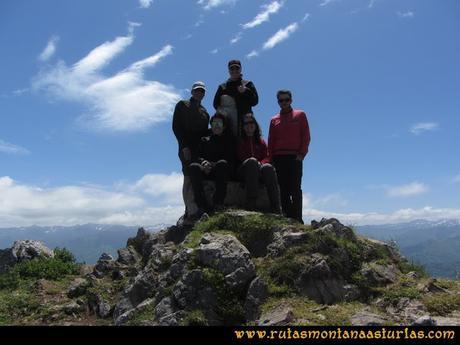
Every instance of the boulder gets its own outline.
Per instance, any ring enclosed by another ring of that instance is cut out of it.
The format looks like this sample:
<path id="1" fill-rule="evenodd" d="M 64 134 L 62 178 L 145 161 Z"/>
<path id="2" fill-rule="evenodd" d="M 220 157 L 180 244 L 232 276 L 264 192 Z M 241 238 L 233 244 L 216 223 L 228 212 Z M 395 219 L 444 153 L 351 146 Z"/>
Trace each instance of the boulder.
<path id="1" fill-rule="evenodd" d="M 261 316 L 258 322 L 258 326 L 281 326 L 288 325 L 292 322 L 294 318 L 294 314 L 291 308 L 284 306 L 280 306 L 280 307 L 265 313 Z"/>
<path id="2" fill-rule="evenodd" d="M 118 250 L 118 255 L 117 262 L 124 265 L 135 265 L 141 258 L 140 256 L 134 248 L 133 246 L 129 246 L 125 248 L 123 248 Z"/>
<path id="3" fill-rule="evenodd" d="M 225 277 L 227 284 L 232 288 L 244 288 L 255 276 L 255 267 L 249 252 L 234 236 L 211 233 L 205 234 L 201 240 L 200 246 L 195 251 L 195 259 L 198 264 L 212 268 L 222 273 Z"/>
<path id="4" fill-rule="evenodd" d="M 113 258 L 110 254 L 106 253 L 102 253 L 95 266 L 94 267 L 93 274 L 98 278 L 102 278 L 105 274 L 110 273 L 116 268 L 116 264 Z"/>
<path id="5" fill-rule="evenodd" d="M 351 317 L 350 321 L 353 326 L 381 326 L 388 322 L 388 320 L 382 316 L 375 314 L 365 310 L 364 310 L 355 314 Z"/>
<path id="6" fill-rule="evenodd" d="M 352 241 L 356 241 L 357 237 L 352 229 L 340 223 L 337 219 L 333 218 L 328 219 L 322 218 L 320 222 L 314 220 L 310 223 L 315 232 L 324 233 L 330 233 L 340 238 L 343 238 Z"/>
<path id="7" fill-rule="evenodd" d="M 332 304 L 344 299 L 346 291 L 344 288 L 345 282 L 339 275 L 332 273 L 324 257 L 320 254 L 313 254 L 309 265 L 300 272 L 299 277 L 295 282 L 295 285 L 299 293 L 312 299 L 318 303 L 327 304 Z"/>
<path id="8" fill-rule="evenodd" d="M 83 278 L 75 278 L 71 283 L 69 288 L 67 292 L 67 296 L 70 298 L 75 298 L 83 295 L 86 293 L 88 286 L 89 288 L 89 281 Z"/>
<path id="9" fill-rule="evenodd" d="M 248 289 L 246 298 L 244 306 L 245 316 L 246 320 L 255 320 L 259 318 L 260 314 L 260 306 L 265 302 L 268 297 L 268 286 L 260 277 L 256 277 L 250 284 Z"/>
<path id="10" fill-rule="evenodd" d="M 400 272 L 396 266 L 392 265 L 382 265 L 375 263 L 364 263 L 360 272 L 367 281 L 369 286 L 382 286 L 396 282 Z"/>
<path id="11" fill-rule="evenodd" d="M 37 258 L 50 258 L 54 257 L 54 252 L 43 244 L 42 242 L 33 240 L 19 240 L 15 241 L 12 247 L 0 251 L 0 274 L 7 272 L 9 269 L 18 263 L 25 261 L 31 260 Z"/>
<path id="12" fill-rule="evenodd" d="M 412 326 L 436 326 L 437 324 L 435 320 L 432 317 L 428 315 L 424 315 L 416 320 L 412 323 Z"/>

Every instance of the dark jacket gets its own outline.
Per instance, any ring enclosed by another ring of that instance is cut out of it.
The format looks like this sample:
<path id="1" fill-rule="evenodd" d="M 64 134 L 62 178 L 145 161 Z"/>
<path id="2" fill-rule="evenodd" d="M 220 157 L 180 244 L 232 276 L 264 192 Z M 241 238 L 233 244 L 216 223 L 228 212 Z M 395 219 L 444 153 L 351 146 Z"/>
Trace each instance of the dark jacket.
<path id="1" fill-rule="evenodd" d="M 196 161 L 201 164 L 204 160 L 214 163 L 220 160 L 226 160 L 229 165 L 230 171 L 233 171 L 235 154 L 233 138 L 228 135 L 224 134 L 219 136 L 215 135 L 210 136 L 201 138 L 201 141 L 198 150 L 198 157 Z"/>
<path id="2" fill-rule="evenodd" d="M 240 124 L 242 116 L 249 112 L 252 112 L 252 107 L 258 105 L 258 94 L 256 89 L 252 81 L 244 80 L 241 77 L 237 80 L 233 80 L 229 79 L 224 83 L 220 84 L 218 88 L 215 95 L 213 105 L 216 110 L 220 106 L 221 96 L 224 95 L 228 95 L 234 98 L 236 104 L 238 116 L 238 128 L 240 128 Z M 242 83 L 246 86 L 247 90 L 243 93 L 239 93 L 238 88 Z"/>
<path id="3" fill-rule="evenodd" d="M 184 161 L 182 153 L 182 149 L 187 147 L 191 150 L 192 156 L 192 161 L 196 159 L 201 138 L 209 134 L 208 126 L 209 120 L 209 115 L 206 109 L 192 97 L 188 100 L 181 100 L 176 105 L 173 117 L 172 128 L 178 142 L 179 156 L 184 168 Z"/>

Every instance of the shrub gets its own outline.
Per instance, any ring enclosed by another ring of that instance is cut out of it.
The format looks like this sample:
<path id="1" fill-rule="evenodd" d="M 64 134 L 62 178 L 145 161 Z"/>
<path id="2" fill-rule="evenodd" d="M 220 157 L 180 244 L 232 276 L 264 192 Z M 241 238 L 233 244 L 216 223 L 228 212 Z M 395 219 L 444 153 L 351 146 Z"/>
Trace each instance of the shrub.
<path id="1" fill-rule="evenodd" d="M 76 263 L 76 259 L 73 253 L 72 253 L 68 250 L 66 248 L 62 248 L 56 247 L 54 250 L 54 258 L 63 262 L 64 263 Z"/>

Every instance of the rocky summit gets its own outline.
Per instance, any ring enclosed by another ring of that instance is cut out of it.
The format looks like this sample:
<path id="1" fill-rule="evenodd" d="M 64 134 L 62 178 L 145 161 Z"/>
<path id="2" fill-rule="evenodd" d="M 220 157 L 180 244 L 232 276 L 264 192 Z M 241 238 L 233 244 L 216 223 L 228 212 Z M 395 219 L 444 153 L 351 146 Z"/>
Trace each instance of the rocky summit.
<path id="1" fill-rule="evenodd" d="M 304 225 L 277 215 L 237 210 L 227 210 L 190 226 L 173 226 L 152 234 L 140 227 L 135 237 L 128 239 L 126 247 L 118 250 L 117 258 L 103 253 L 95 266 L 76 263 L 72 254 L 63 249 L 50 250 L 40 243 L 22 241 L 11 248 L 0 251 L 0 324 L 57 325 L 296 325 L 460 325 L 460 281 L 433 279 L 427 276 L 422 267 L 409 262 L 390 244 L 358 236 L 352 228 L 343 225 L 336 219 L 324 219 Z"/>

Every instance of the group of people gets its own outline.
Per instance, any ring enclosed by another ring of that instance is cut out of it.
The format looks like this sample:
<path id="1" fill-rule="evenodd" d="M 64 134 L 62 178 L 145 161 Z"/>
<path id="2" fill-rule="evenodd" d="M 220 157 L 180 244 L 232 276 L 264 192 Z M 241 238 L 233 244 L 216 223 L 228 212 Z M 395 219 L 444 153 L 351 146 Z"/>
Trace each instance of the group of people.
<path id="1" fill-rule="evenodd" d="M 228 65 L 229 79 L 220 85 L 215 94 L 213 105 L 216 111 L 211 118 L 202 103 L 206 90 L 205 84 L 200 81 L 195 82 L 192 87 L 190 99 L 179 101 L 176 105 L 173 117 L 172 128 L 178 142 L 180 159 L 184 176 L 184 181 L 182 190 L 185 207 L 184 220 L 199 219 L 203 214 L 223 209 L 227 188 L 227 181 L 238 180 L 244 183 L 246 192 L 246 208 L 253 211 L 256 207 L 260 181 L 265 185 L 270 202 L 271 212 L 284 215 L 302 222 L 302 196 L 301 183 L 303 167 L 303 160 L 307 154 L 310 141 L 310 134 L 308 122 L 305 112 L 292 108 L 292 93 L 288 90 L 279 90 L 276 95 L 280 110 L 271 120 L 269 129 L 268 146 L 262 136 L 260 127 L 251 108 L 258 104 L 259 98 L 254 82 L 242 79 L 242 68 L 240 60 L 229 60 Z M 205 196 L 203 181 L 206 179 L 215 181 L 215 190 L 210 205 Z"/>

